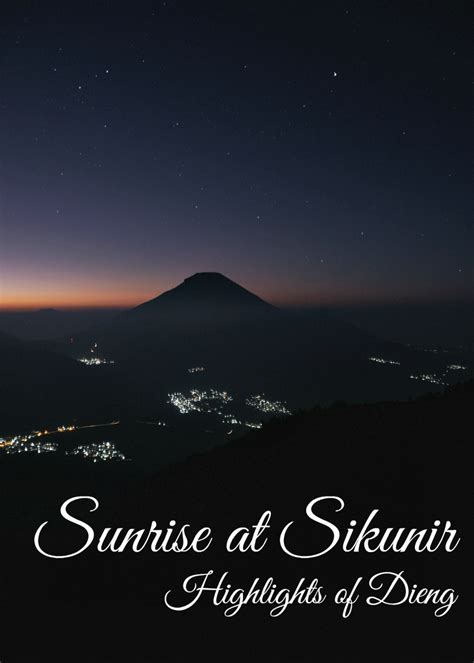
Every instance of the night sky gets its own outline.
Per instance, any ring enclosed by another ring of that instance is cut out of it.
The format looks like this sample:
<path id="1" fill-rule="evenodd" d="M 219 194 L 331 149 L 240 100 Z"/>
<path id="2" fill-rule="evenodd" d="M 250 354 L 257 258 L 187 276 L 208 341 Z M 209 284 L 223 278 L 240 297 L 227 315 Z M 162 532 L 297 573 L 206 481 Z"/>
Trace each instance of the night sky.
<path id="1" fill-rule="evenodd" d="M 408 300 L 458 300 L 469 296 L 473 281 L 469 153 L 471 84 L 467 3 L 427 3 L 361 2 L 244 2 L 24 3 L 19 1 L 0 11 L 0 307 L 131 306 L 156 295 L 197 271 L 220 271 L 276 304 L 330 304 Z"/>

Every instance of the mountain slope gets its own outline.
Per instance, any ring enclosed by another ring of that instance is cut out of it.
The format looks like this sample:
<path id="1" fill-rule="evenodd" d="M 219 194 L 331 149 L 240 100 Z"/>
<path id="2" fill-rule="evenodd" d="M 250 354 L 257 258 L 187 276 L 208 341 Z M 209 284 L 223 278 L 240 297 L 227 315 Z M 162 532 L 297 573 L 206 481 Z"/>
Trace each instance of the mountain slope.
<path id="1" fill-rule="evenodd" d="M 133 309 L 126 314 L 128 318 L 139 315 L 176 314 L 198 318 L 212 315 L 233 314 L 234 316 L 253 313 L 269 312 L 274 309 L 271 305 L 220 273 L 208 272 L 201 272 L 185 279 L 180 285 Z"/>

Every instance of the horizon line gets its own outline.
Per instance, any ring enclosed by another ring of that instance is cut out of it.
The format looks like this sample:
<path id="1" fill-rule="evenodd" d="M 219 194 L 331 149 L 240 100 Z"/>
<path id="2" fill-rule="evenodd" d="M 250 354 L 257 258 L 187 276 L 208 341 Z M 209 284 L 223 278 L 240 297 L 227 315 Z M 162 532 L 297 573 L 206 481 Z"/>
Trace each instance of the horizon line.
<path id="1" fill-rule="evenodd" d="M 385 297 L 372 296 L 360 297 L 323 297 L 318 300 L 308 301 L 304 299 L 283 299 L 269 298 L 264 300 L 268 303 L 280 308 L 295 309 L 336 308 L 355 307 L 355 308 L 379 306 L 408 305 L 470 305 L 474 304 L 474 297 L 466 296 L 428 295 L 424 296 L 408 295 Z M 141 298 L 128 303 L 113 303 L 109 302 L 99 303 L 70 304 L 66 303 L 42 302 L 28 304 L 8 305 L 3 306 L 0 301 L 0 313 L 28 313 L 54 310 L 59 312 L 116 311 L 130 310 L 150 300 Z M 167 291 L 163 290 L 157 297 Z"/>

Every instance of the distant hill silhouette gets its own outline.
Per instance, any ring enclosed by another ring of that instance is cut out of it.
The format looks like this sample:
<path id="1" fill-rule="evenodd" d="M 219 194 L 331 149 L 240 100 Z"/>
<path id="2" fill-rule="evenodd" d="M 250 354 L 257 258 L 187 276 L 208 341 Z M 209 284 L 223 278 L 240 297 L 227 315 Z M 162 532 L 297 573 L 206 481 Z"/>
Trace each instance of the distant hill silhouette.
<path id="1" fill-rule="evenodd" d="M 93 410 L 102 401 L 98 399 L 101 388 L 101 375 L 96 373 L 93 377 L 84 365 L 66 355 L 45 349 L 35 343 L 22 341 L 0 331 L 0 433 L 11 429 L 28 430 L 29 426 L 50 421 L 60 421 L 67 417 L 75 417 L 86 409 Z"/>
<path id="2" fill-rule="evenodd" d="M 5 352 L 8 350 L 20 347 L 21 343 L 17 338 L 11 335 L 4 332 L 0 331 L 0 352 Z"/>
<path id="3" fill-rule="evenodd" d="M 77 310 L 59 310 L 51 308 L 47 308 L 34 311 L 0 311 L 0 330 L 17 337 L 22 340 L 60 341 L 64 337 L 74 335 L 98 324 L 103 324 L 116 315 L 117 311 L 105 309 Z"/>

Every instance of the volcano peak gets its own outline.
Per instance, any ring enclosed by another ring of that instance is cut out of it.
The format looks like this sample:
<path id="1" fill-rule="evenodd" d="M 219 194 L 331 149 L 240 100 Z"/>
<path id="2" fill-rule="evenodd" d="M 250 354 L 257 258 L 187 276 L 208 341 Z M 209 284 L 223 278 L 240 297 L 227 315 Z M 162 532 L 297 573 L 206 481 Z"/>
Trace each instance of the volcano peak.
<path id="1" fill-rule="evenodd" d="M 225 281 L 233 283 L 230 279 L 221 273 L 217 272 L 198 272 L 184 279 L 184 283 L 195 282 L 209 282 L 209 283 L 221 281 Z"/>
<path id="2" fill-rule="evenodd" d="M 163 293 L 159 296 L 141 305 L 133 310 L 149 313 L 171 307 L 176 310 L 186 308 L 195 312 L 202 311 L 207 314 L 210 309 L 221 310 L 234 310 L 236 314 L 246 311 L 266 311 L 274 309 L 271 305 L 219 272 L 198 272 L 184 279 L 184 281 L 176 287 Z"/>

